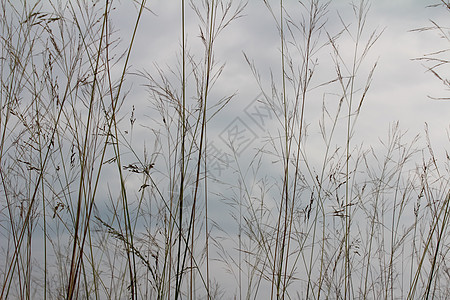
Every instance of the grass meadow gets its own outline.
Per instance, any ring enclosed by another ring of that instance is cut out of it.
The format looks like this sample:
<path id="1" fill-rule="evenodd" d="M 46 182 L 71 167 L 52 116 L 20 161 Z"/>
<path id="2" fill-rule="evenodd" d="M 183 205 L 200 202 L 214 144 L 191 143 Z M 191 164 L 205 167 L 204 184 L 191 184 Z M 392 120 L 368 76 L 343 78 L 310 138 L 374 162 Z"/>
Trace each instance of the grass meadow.
<path id="1" fill-rule="evenodd" d="M 245 2 L 220 0 L 177 1 L 179 32 L 166 38 L 176 42 L 175 49 L 162 49 L 170 60 L 147 65 L 134 62 L 145 20 L 158 27 L 158 17 L 152 10 L 152 1 L 138 0 L 128 2 L 127 28 L 116 28 L 125 1 L 18 1 L 0 0 L 1 55 L 0 60 L 0 299 L 450 299 L 450 236 L 447 230 L 450 213 L 450 153 L 434 146 L 427 125 L 423 132 L 410 132 L 396 122 L 372 144 L 364 141 L 371 133 L 359 126 L 361 114 L 370 98 L 373 81 L 378 78 L 376 45 L 383 37 L 383 28 L 369 28 L 370 1 L 350 1 L 343 11 L 336 12 L 333 1 L 261 1 L 278 37 L 276 44 L 278 64 L 270 68 L 247 52 L 241 53 L 254 84 L 258 87 L 253 106 L 237 105 L 261 127 L 258 141 L 236 135 L 240 120 L 221 116 L 229 106 L 238 104 L 241 91 L 220 88 L 227 84 L 221 37 L 238 30 L 233 24 L 250 13 Z M 417 34 L 438 35 L 448 46 L 414 59 L 443 87 L 429 101 L 449 101 L 448 75 L 450 35 L 447 25 L 431 21 L 426 28 L 411 28 Z M 440 0 L 431 8 L 450 12 L 449 0 Z M 449 130 L 442 142 L 449 149 Z M 148 47 L 157 48 L 159 44 L 150 39 Z"/>

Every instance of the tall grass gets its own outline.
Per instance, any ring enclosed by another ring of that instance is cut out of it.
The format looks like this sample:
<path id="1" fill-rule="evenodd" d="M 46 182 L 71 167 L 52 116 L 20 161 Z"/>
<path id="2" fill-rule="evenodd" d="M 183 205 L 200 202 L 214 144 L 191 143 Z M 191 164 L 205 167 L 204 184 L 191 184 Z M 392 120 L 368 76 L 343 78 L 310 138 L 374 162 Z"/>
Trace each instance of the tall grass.
<path id="1" fill-rule="evenodd" d="M 222 93 L 224 64 L 217 48 L 224 32 L 236 30 L 232 24 L 247 13 L 245 1 L 179 1 L 179 48 L 174 50 L 175 64 L 133 65 L 135 46 L 146 30 L 139 31 L 144 17 L 159 22 L 146 1 L 134 1 L 134 19 L 125 38 L 114 26 L 123 5 L 112 1 L 57 1 L 15 2 L 1 1 L 0 177 L 1 287 L 0 299 L 125 299 L 263 299 L 447 298 L 450 275 L 447 265 L 450 188 L 450 157 L 434 146 L 426 126 L 423 135 L 411 135 L 394 122 L 379 144 L 365 145 L 358 121 L 377 75 L 373 52 L 383 30 L 367 28 L 370 8 L 368 0 L 349 4 L 346 11 L 334 12 L 333 2 L 314 0 L 300 2 L 262 1 L 279 34 L 279 58 L 270 73 L 248 52 L 243 57 L 262 95 L 256 103 L 272 114 L 261 142 L 254 142 L 251 157 L 242 156 L 234 140 L 229 139 L 230 162 L 225 176 L 213 176 L 211 160 L 217 159 L 210 142 L 218 135 L 214 123 L 239 93 L 233 90 Z M 440 68 L 446 64 L 443 51 L 421 59 L 442 83 L 449 85 Z M 150 104 L 148 119 L 142 120 L 142 101 L 135 101 L 133 91 L 144 87 Z M 228 214 L 210 213 L 225 202 Z M 449 40 L 444 26 L 433 22 L 434 28 Z M 228 217 L 237 225 L 230 228 Z M 194 19 L 198 27 L 187 25 Z"/>

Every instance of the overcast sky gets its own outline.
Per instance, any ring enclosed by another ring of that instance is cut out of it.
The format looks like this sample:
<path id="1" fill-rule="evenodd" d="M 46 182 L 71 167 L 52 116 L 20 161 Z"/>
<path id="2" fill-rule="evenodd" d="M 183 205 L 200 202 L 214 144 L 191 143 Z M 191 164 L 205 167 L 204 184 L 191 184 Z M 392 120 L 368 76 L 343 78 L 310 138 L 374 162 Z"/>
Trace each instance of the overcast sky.
<path id="1" fill-rule="evenodd" d="M 450 116 L 450 101 L 433 100 L 429 97 L 450 97 L 449 91 L 416 59 L 433 52 L 448 49 L 448 41 L 441 39 L 436 31 L 417 32 L 412 30 L 433 25 L 430 20 L 449 28 L 448 10 L 441 7 L 427 7 L 440 0 L 369 0 L 370 6 L 362 39 L 364 44 L 372 33 L 381 34 L 364 61 L 358 74 L 357 88 L 361 89 L 372 67 L 376 65 L 370 88 L 363 105 L 355 131 L 353 145 L 362 144 L 365 149 L 380 147 L 379 139 L 386 140 L 393 123 L 398 121 L 402 130 L 409 133 L 405 136 L 411 141 L 416 134 L 422 135 L 427 122 L 436 157 L 445 159 L 445 151 L 449 149 Z M 225 64 L 225 68 L 213 88 L 208 100 L 209 105 L 216 104 L 219 98 L 235 94 L 229 104 L 208 123 L 208 143 L 210 182 L 210 220 L 218 223 L 230 236 L 237 233 L 233 220 L 225 212 L 232 208 L 216 196 L 218 192 L 231 197 L 236 190 L 224 191 L 223 185 L 214 185 L 214 177 L 229 185 L 237 185 L 236 164 L 230 161 L 237 158 L 249 186 L 266 175 L 276 180 L 283 171 L 275 156 L 266 155 L 258 175 L 244 172 L 259 150 L 271 151 L 268 141 L 273 141 L 280 135 L 281 125 L 275 112 L 270 113 L 261 106 L 261 90 L 244 54 L 253 62 L 261 77 L 261 82 L 265 92 L 271 93 L 271 74 L 279 92 L 282 84 L 280 35 L 275 20 L 262 0 L 250 0 L 241 16 L 221 32 L 214 44 L 215 62 Z M 181 47 L 180 1 L 170 0 L 149 0 L 146 5 L 151 11 L 145 11 L 140 22 L 129 68 L 131 74 L 126 83 L 130 91 L 122 107 L 121 114 L 125 116 L 124 126 L 130 126 L 128 120 L 132 112 L 136 120 L 133 131 L 132 147 L 139 156 L 143 156 L 144 143 L 150 150 L 156 139 L 152 131 L 164 130 L 161 116 L 155 109 L 155 100 L 151 98 L 144 85 L 146 81 L 135 73 L 144 72 L 157 77 L 159 68 L 168 74 L 170 69 L 180 68 L 179 62 Z M 323 103 L 332 113 L 336 106 L 336 87 L 329 86 L 308 91 L 304 116 L 308 140 L 305 152 L 312 167 L 320 163 L 323 157 L 324 146 L 321 140 L 319 122 L 323 112 Z M 324 29 L 318 43 L 326 41 L 326 32 L 333 36 L 344 28 L 340 19 L 354 31 L 356 20 L 349 0 L 332 0 L 327 8 Z M 125 47 L 129 41 L 137 15 L 137 7 L 129 4 L 133 1 L 124 0 L 116 3 L 113 21 L 117 36 L 122 37 Z M 328 44 L 317 53 L 317 69 L 312 81 L 313 87 L 336 78 L 336 69 L 333 63 L 333 50 Z M 202 53 L 198 18 L 187 4 L 186 17 L 186 32 L 187 48 L 200 60 Z M 286 14 L 300 21 L 304 10 L 297 0 L 284 0 Z M 338 41 L 342 57 L 351 59 L 354 44 L 349 36 L 343 34 Z M 333 144 L 345 147 L 345 119 L 342 115 Z M 107 187 L 120 187 L 116 174 L 104 172 L 108 186 L 103 186 L 105 194 Z M 143 182 L 131 174 L 127 183 L 131 190 L 137 193 Z M 155 178 L 164 173 L 164 152 L 155 163 Z M 123 165 L 136 162 L 134 153 L 123 151 Z M 268 1 L 273 7 L 275 15 L 279 18 L 279 1 Z M 232 137 L 236 147 L 234 155 L 227 144 Z M 246 132 L 243 137 L 229 136 L 234 131 Z M 291 52 L 292 58 L 298 62 L 298 53 Z M 181 83 L 172 77 L 174 86 L 180 87 Z M 279 190 L 274 189 L 270 192 L 280 195 Z M 188 91 L 194 90 L 195 86 L 188 85 Z M 424 138 L 419 143 L 419 148 L 424 146 Z M 297 35 L 298 42 L 303 43 L 301 37 Z M 167 191 L 167 185 L 160 189 Z M 220 164 L 215 158 L 221 158 Z"/>
<path id="2" fill-rule="evenodd" d="M 378 143 L 378 138 L 385 138 L 392 123 L 399 120 L 402 130 L 408 130 L 411 137 L 423 133 L 425 121 L 429 126 L 432 140 L 438 151 L 448 147 L 448 138 L 450 102 L 432 100 L 427 96 L 448 97 L 448 90 L 418 61 L 412 60 L 428 53 L 444 49 L 449 46 L 434 32 L 410 32 L 415 29 L 431 25 L 431 20 L 448 27 L 446 9 L 426 7 L 440 1 L 390 0 L 371 1 L 363 41 L 374 31 L 383 32 L 364 62 L 360 76 L 361 83 L 365 80 L 369 69 L 377 62 L 372 84 L 359 117 L 355 139 L 371 146 Z M 251 0 L 243 12 L 243 17 L 236 20 L 220 34 L 215 45 L 215 58 L 220 63 L 225 63 L 225 68 L 212 93 L 212 99 L 236 93 L 229 105 L 209 124 L 208 131 L 216 134 L 215 139 L 238 117 L 237 126 L 244 126 L 253 133 L 257 141 L 251 145 L 256 146 L 272 126 L 260 124 L 247 113 L 261 91 L 244 57 L 243 52 L 253 61 L 270 92 L 270 72 L 273 72 L 276 84 L 280 87 L 280 40 L 275 21 L 262 1 Z M 147 5 L 154 13 L 146 12 L 141 22 L 133 52 L 132 69 L 144 70 L 156 76 L 156 64 L 166 71 L 168 66 L 176 69 L 180 51 L 180 4 L 176 1 L 149 1 Z M 338 12 L 346 24 L 356 24 L 350 2 L 345 0 L 330 1 L 325 28 L 329 33 L 335 33 L 342 28 L 338 16 Z M 137 80 L 133 89 L 133 101 L 126 103 L 123 112 L 131 111 L 131 104 L 137 107 L 137 124 L 146 125 L 154 115 L 153 107 L 144 88 L 139 85 L 142 81 Z M 115 25 L 125 40 L 134 24 L 136 9 L 119 4 Z M 331 60 L 332 50 L 328 47 L 318 55 L 319 67 L 315 79 L 317 84 L 332 79 L 336 72 Z M 192 10 L 187 8 L 186 28 L 188 47 L 194 53 L 201 54 L 199 38 L 198 20 Z M 316 98 L 310 96 L 306 118 L 311 135 L 318 134 L 318 123 L 323 97 L 318 94 Z M 295 18 L 301 17 L 301 10 L 297 1 L 285 1 L 287 12 Z M 350 52 L 353 45 L 347 36 L 348 45 L 342 39 L 341 46 L 345 54 L 347 46 Z M 278 15 L 279 1 L 269 1 Z M 139 126 L 135 126 L 134 137 L 139 135 Z"/>
<path id="3" fill-rule="evenodd" d="M 435 153 L 438 157 L 445 158 L 445 150 L 449 148 L 449 125 L 450 101 L 435 101 L 428 97 L 449 97 L 449 92 L 419 61 L 413 60 L 429 53 L 448 48 L 448 42 L 443 41 L 436 32 L 413 32 L 412 30 L 430 26 L 432 20 L 443 26 L 449 26 L 446 9 L 426 7 L 440 1 L 434 0 L 378 0 L 371 1 L 363 38 L 364 42 L 374 30 L 382 33 L 365 60 L 359 74 L 360 82 L 364 82 L 371 67 L 377 63 L 370 90 L 364 103 L 356 128 L 354 143 L 363 143 L 365 149 L 382 147 L 378 139 L 386 140 L 393 122 L 399 121 L 401 130 L 408 131 L 406 143 L 418 134 L 424 135 L 425 121 L 428 125 Z M 260 73 L 263 84 L 270 93 L 270 73 L 273 72 L 276 86 L 281 87 L 280 66 L 280 37 L 274 20 L 263 1 L 251 0 L 243 12 L 244 16 L 236 20 L 222 32 L 215 44 L 215 59 L 225 64 L 225 68 L 211 95 L 210 101 L 215 102 L 217 98 L 236 93 L 235 98 L 208 124 L 209 142 L 208 150 L 218 156 L 232 154 L 223 141 L 228 129 L 238 128 L 247 130 L 248 142 L 240 149 L 238 157 L 243 169 L 249 165 L 257 150 L 266 145 L 268 135 L 276 136 L 280 128 L 274 116 L 262 119 L 252 118 L 251 111 L 255 108 L 260 90 L 243 53 L 251 59 Z M 180 1 L 149 1 L 148 5 L 154 14 L 146 12 L 140 24 L 132 62 L 132 69 L 144 70 L 156 76 L 156 64 L 166 71 L 168 66 L 176 68 L 179 57 L 181 40 L 180 25 Z M 137 119 L 133 139 L 151 144 L 147 129 L 138 125 L 149 126 L 152 118 L 159 119 L 140 80 L 136 79 L 132 102 L 126 102 L 122 112 L 131 111 L 131 105 L 136 105 Z M 311 164 L 320 163 L 323 151 L 318 123 L 321 116 L 323 95 L 311 93 L 307 101 L 305 121 L 308 126 L 308 145 L 307 150 Z M 342 29 L 338 13 L 346 24 L 354 26 L 356 21 L 348 0 L 333 0 L 328 7 L 326 31 L 334 34 Z M 318 57 L 319 63 L 314 83 L 318 84 L 333 79 L 336 67 L 332 64 L 332 48 L 323 49 Z M 193 53 L 201 54 L 199 38 L 198 20 L 192 10 L 187 9 L 186 28 L 188 47 Z M 221 206 L 211 195 L 210 217 L 225 229 L 233 230 L 233 220 L 222 213 L 230 208 Z M 137 10 L 130 8 L 121 8 L 120 18 L 115 20 L 117 29 L 126 33 L 132 28 Z M 236 184 L 237 178 L 232 170 L 214 169 L 215 161 L 210 161 L 211 174 L 232 185 Z M 297 1 L 284 1 L 288 14 L 300 20 L 302 11 Z M 283 170 L 278 167 L 273 168 L 273 158 L 262 163 L 261 177 L 267 174 L 275 176 Z M 350 54 L 354 45 L 349 37 L 344 37 L 339 43 L 344 56 Z M 336 134 L 335 144 L 345 145 L 345 133 L 341 131 Z M 269 1 L 278 15 L 279 1 Z M 332 97 L 326 100 L 333 108 Z M 209 185 L 209 189 L 214 193 L 215 185 Z M 424 147 L 423 138 L 418 147 Z M 248 179 L 251 185 L 252 175 Z"/>

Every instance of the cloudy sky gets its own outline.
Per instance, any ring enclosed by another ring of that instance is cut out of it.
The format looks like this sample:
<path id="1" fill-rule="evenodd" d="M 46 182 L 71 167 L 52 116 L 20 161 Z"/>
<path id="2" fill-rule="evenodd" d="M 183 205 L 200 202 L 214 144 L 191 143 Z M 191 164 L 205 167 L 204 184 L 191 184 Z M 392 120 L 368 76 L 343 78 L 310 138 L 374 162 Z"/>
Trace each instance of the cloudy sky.
<path id="1" fill-rule="evenodd" d="M 224 64 L 224 69 L 211 91 L 208 101 L 211 106 L 225 96 L 236 95 L 208 124 L 208 143 L 211 202 L 209 218 L 220 225 L 230 235 L 236 235 L 236 225 L 225 211 L 231 210 L 229 203 L 237 190 L 224 190 L 224 185 L 237 186 L 238 179 L 235 171 L 239 166 L 249 186 L 267 176 L 275 181 L 280 179 L 283 169 L 270 144 L 281 144 L 276 140 L 281 134 L 280 109 L 268 110 L 262 92 L 272 96 L 272 86 L 276 87 L 275 95 L 280 97 L 282 84 L 280 32 L 276 26 L 280 16 L 279 1 L 266 1 L 272 6 L 273 16 L 263 0 L 249 0 L 240 16 L 221 32 L 214 44 L 214 58 L 218 65 Z M 431 6 L 440 0 L 375 0 L 366 2 L 369 8 L 358 53 L 371 37 L 378 37 L 358 69 L 356 77 L 356 94 L 360 96 L 372 68 L 376 65 L 355 129 L 352 145 L 362 144 L 365 149 L 381 147 L 380 139 L 386 140 L 394 123 L 399 122 L 400 130 L 407 131 L 406 142 L 412 141 L 415 135 L 422 135 L 417 147 L 425 147 L 424 130 L 427 124 L 436 156 L 445 160 L 445 151 L 449 149 L 450 123 L 450 101 L 435 100 L 429 97 L 450 97 L 449 91 L 426 68 L 423 61 L 416 58 L 448 48 L 449 41 L 442 39 L 437 31 L 419 31 L 415 29 L 432 26 L 432 21 L 449 29 L 448 9 Z M 120 111 L 127 122 L 131 115 L 136 118 L 130 141 L 138 156 L 143 156 L 144 146 L 151 148 L 155 141 L 154 131 L 164 133 L 164 123 L 156 108 L 156 102 L 145 86 L 148 82 L 140 74 L 158 77 L 159 70 L 169 77 L 175 89 L 180 89 L 181 83 L 170 70 L 180 70 L 181 34 L 180 1 L 149 0 L 138 29 L 129 66 L 130 75 L 126 83 L 129 92 Z M 327 37 L 342 33 L 336 41 L 340 56 L 347 64 L 351 64 L 355 43 L 356 18 L 350 0 L 331 0 L 326 8 L 326 12 L 320 22 L 323 26 L 321 34 L 313 37 L 321 47 L 314 55 L 315 68 L 305 105 L 305 126 L 307 141 L 303 149 L 305 158 L 313 169 L 320 164 L 323 157 L 324 143 L 321 137 L 320 125 L 325 111 L 334 116 L 339 100 L 339 85 L 336 81 L 336 56 Z M 299 26 L 306 16 L 302 1 L 284 0 L 284 16 L 291 18 L 285 24 L 286 45 L 294 66 L 303 60 L 295 49 L 295 45 L 302 45 L 305 41 L 295 26 Z M 138 9 L 127 0 L 116 2 L 113 20 L 116 36 L 121 38 L 126 46 L 130 39 Z M 202 62 L 203 49 L 200 37 L 200 21 L 188 4 L 186 14 L 186 34 L 187 48 L 197 62 Z M 346 131 L 345 113 L 340 113 L 332 147 L 345 147 Z M 258 175 L 246 171 L 260 149 L 266 151 Z M 165 161 L 163 152 L 155 163 L 154 176 L 161 181 Z M 124 151 L 122 161 L 124 165 L 136 162 L 136 154 Z M 188 99 L 192 108 L 196 101 L 191 97 L 195 87 L 189 72 Z M 130 190 L 138 191 L 142 182 L 130 176 L 129 181 Z M 109 185 L 113 187 L 119 180 L 115 175 L 105 174 Z M 286 93 L 293 109 L 293 91 L 288 82 Z M 289 35 L 287 24 L 291 24 L 293 38 Z M 233 8 L 239 6 L 239 0 L 233 0 Z M 328 131 L 331 125 L 330 120 L 325 117 Z M 219 193 L 230 198 L 223 202 Z M 279 196 L 279 191 L 275 187 L 271 192 Z M 228 143 L 234 143 L 234 154 Z M 223 183 L 215 185 L 215 177 Z M 202 1 L 192 0 L 200 6 Z M 122 122 L 126 128 L 130 123 Z"/>
<path id="2" fill-rule="evenodd" d="M 415 60 L 427 54 L 448 48 L 448 41 L 442 39 L 436 31 L 419 32 L 414 29 L 432 26 L 431 20 L 443 26 L 449 26 L 447 10 L 430 6 L 440 1 L 434 0 L 419 1 L 413 0 L 379 0 L 368 2 L 369 8 L 361 43 L 366 42 L 372 33 L 381 34 L 362 64 L 357 76 L 361 90 L 372 67 L 377 64 L 370 87 L 357 122 L 354 138 L 354 144 L 363 143 L 365 148 L 381 148 L 380 140 L 386 140 L 393 123 L 398 121 L 401 130 L 406 131 L 406 142 L 411 141 L 418 133 L 423 137 L 425 124 L 428 124 L 430 137 L 437 156 L 442 158 L 449 145 L 449 124 L 450 102 L 433 100 L 429 97 L 449 97 L 449 92 L 425 67 L 421 61 Z M 270 95 L 271 89 L 271 73 L 277 89 L 281 88 L 280 63 L 280 37 L 276 22 L 263 1 L 251 0 L 246 7 L 242 17 L 234 21 L 219 35 L 214 48 L 216 62 L 225 63 L 225 69 L 214 87 L 210 101 L 235 93 L 236 97 L 208 124 L 209 142 L 209 151 L 221 157 L 232 154 L 226 144 L 227 134 L 233 130 L 242 130 L 247 133 L 238 152 L 238 157 L 243 169 L 249 165 L 258 149 L 266 146 L 269 138 L 279 135 L 280 124 L 274 115 L 265 115 L 262 119 L 252 114 L 258 107 L 261 91 L 244 54 L 253 62 L 261 77 L 262 86 Z M 167 72 L 169 68 L 177 69 L 181 42 L 180 6 L 179 1 L 149 1 L 148 6 L 153 12 L 145 12 L 139 28 L 132 61 L 132 68 L 143 70 L 153 75 L 157 75 L 156 66 Z M 323 145 L 320 141 L 319 121 L 321 117 L 323 103 L 330 106 L 330 112 L 336 107 L 336 99 L 332 96 L 334 91 L 332 85 L 329 90 L 323 89 L 311 91 L 307 98 L 305 120 L 308 130 L 308 145 L 305 149 L 311 162 L 320 163 L 323 152 Z M 135 105 L 137 121 L 134 133 L 134 141 L 141 140 L 137 136 L 148 136 L 148 126 L 158 126 L 154 120 L 160 120 L 140 79 L 136 78 L 133 101 L 125 104 L 124 111 L 131 111 L 131 105 Z M 320 42 L 326 41 L 325 31 L 334 36 L 343 29 L 343 21 L 354 34 L 357 22 L 349 0 L 332 0 L 327 8 L 328 12 L 324 18 L 325 23 Z M 316 56 L 318 63 L 312 86 L 335 79 L 336 75 L 332 49 L 328 44 Z M 186 18 L 186 33 L 188 49 L 197 55 L 202 55 L 198 18 L 188 7 Z M 134 24 L 136 9 L 132 7 L 121 7 L 119 17 L 115 21 L 116 27 L 127 37 Z M 351 37 L 344 33 L 338 41 L 342 57 L 350 61 L 355 44 Z M 285 0 L 286 14 L 300 22 L 304 10 L 298 1 Z M 219 177 L 223 180 L 236 179 L 232 171 L 221 168 L 215 169 L 215 161 L 210 161 L 211 175 Z M 345 144 L 345 128 L 339 128 L 334 144 L 341 145 Z M 272 161 L 263 162 L 262 172 L 276 176 Z M 223 216 L 223 208 L 216 202 L 211 208 L 211 216 Z M 217 220 L 224 229 L 233 228 L 229 217 Z M 269 1 L 277 18 L 279 14 L 279 1 Z M 424 146 L 424 138 L 419 141 L 419 148 Z M 291 55 L 295 61 L 298 54 L 292 51 Z M 302 43 L 301 36 L 296 36 L 298 42 Z"/>
<path id="3" fill-rule="evenodd" d="M 431 26 L 430 20 L 447 27 L 447 13 L 446 9 L 428 7 L 440 1 L 432 0 L 423 1 L 405 0 L 381 0 L 368 2 L 370 7 L 367 17 L 362 42 L 366 42 L 372 32 L 382 33 L 363 62 L 359 74 L 361 84 L 365 81 L 370 68 L 377 63 L 371 86 L 360 114 L 355 139 L 371 146 L 377 144 L 379 138 L 386 137 L 393 122 L 399 121 L 400 128 L 408 131 L 409 135 L 423 134 L 426 121 L 428 125 L 431 138 L 437 149 L 443 150 L 448 144 L 450 102 L 432 100 L 428 97 L 448 97 L 448 91 L 424 66 L 420 61 L 414 60 L 426 54 L 444 49 L 449 45 L 435 31 L 413 32 L 414 29 Z M 216 134 L 215 142 L 222 132 L 233 125 L 233 120 L 238 119 L 234 125 L 244 127 L 255 135 L 256 140 L 248 149 L 256 148 L 274 123 L 258 124 L 249 111 L 261 92 L 243 53 L 253 62 L 261 77 L 263 85 L 270 91 L 271 79 L 269 74 L 273 73 L 275 84 L 281 87 L 280 66 L 280 38 L 276 23 L 263 1 L 248 2 L 240 18 L 232 22 L 219 36 L 215 44 L 215 58 L 218 63 L 225 63 L 225 69 L 213 89 L 211 100 L 236 93 L 233 99 L 209 125 L 208 130 Z M 168 68 L 177 68 L 180 51 L 180 4 L 176 1 L 151 1 L 147 4 L 153 13 L 146 11 L 140 24 L 131 64 L 133 69 L 144 70 L 153 75 L 157 75 L 156 66 L 167 72 Z M 324 29 L 331 34 L 335 34 L 343 28 L 340 18 L 354 30 L 356 21 L 350 2 L 343 0 L 333 0 L 327 8 Z M 133 90 L 133 104 L 137 109 L 137 124 L 145 125 L 155 116 L 146 90 L 141 86 L 142 82 L 137 78 Z M 332 49 L 328 45 L 317 54 L 318 67 L 313 79 L 316 85 L 333 79 L 336 75 L 332 59 Z M 197 55 L 202 54 L 199 32 L 199 21 L 191 8 L 186 9 L 186 33 L 188 49 Z M 319 132 L 318 126 L 324 90 L 315 94 L 312 92 L 307 104 L 308 110 L 304 120 L 309 126 L 312 137 Z M 116 14 L 115 25 L 122 36 L 127 37 L 134 24 L 136 7 L 126 7 L 123 3 L 117 7 L 121 14 Z M 285 1 L 286 12 L 295 20 L 300 20 L 304 11 L 297 1 Z M 339 42 L 343 56 L 353 53 L 354 44 L 350 37 L 343 35 Z M 277 17 L 279 13 L 279 1 L 269 1 Z M 131 101 L 125 110 L 131 111 Z M 139 135 L 137 126 L 134 135 Z M 291 53 L 294 58 L 298 53 Z"/>

